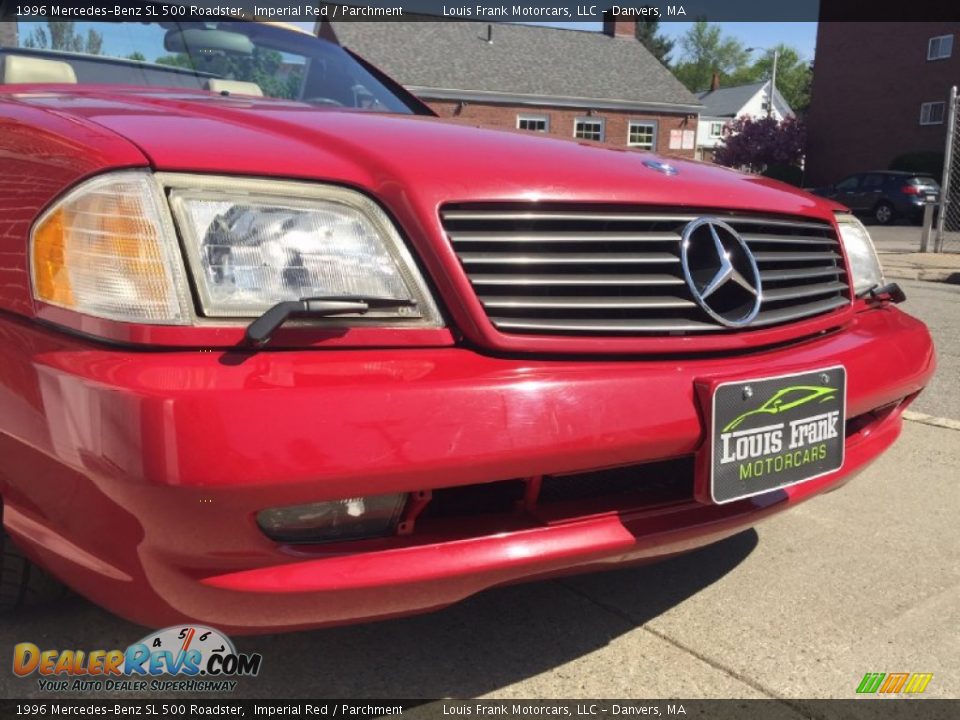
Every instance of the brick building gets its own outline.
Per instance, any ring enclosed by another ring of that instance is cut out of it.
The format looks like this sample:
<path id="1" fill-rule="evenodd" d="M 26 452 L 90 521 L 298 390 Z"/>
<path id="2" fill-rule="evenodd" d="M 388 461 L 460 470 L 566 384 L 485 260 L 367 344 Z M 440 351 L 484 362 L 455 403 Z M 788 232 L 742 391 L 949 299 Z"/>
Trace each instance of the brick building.
<path id="1" fill-rule="evenodd" d="M 369 60 L 426 102 L 437 114 L 475 124 L 540 132 L 563 137 L 595 140 L 618 146 L 651 149 L 666 155 L 694 157 L 699 101 L 635 37 L 635 21 L 605 21 L 603 33 L 527 25 L 448 21 L 394 22 L 333 22 L 318 29 Z"/>
<path id="2" fill-rule="evenodd" d="M 853 173 L 888 168 L 892 160 L 901 154 L 919 152 L 942 152 L 944 148 L 946 104 L 951 86 L 960 83 L 960 23 L 954 22 L 820 22 L 818 30 L 810 111 L 808 115 L 808 140 L 805 184 L 813 186 L 833 183 Z"/>

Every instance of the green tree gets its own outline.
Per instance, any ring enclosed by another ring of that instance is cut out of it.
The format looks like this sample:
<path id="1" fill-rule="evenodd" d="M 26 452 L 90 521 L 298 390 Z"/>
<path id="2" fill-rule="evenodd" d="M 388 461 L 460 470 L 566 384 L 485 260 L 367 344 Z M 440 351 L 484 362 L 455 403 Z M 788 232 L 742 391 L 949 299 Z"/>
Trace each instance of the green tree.
<path id="1" fill-rule="evenodd" d="M 779 92 L 797 114 L 803 114 L 808 108 L 810 101 L 810 88 L 812 80 L 812 65 L 804 61 L 796 49 L 781 43 L 776 48 L 778 55 L 776 85 Z M 728 85 L 736 85 L 767 80 L 771 77 L 774 49 L 767 50 L 751 65 L 733 74 L 728 81 Z"/>
<path id="2" fill-rule="evenodd" d="M 101 33 L 91 29 L 84 36 L 77 31 L 75 22 L 59 22 L 48 21 L 46 29 L 40 26 L 35 28 L 30 35 L 26 37 L 23 44 L 28 48 L 53 50 L 98 55 L 102 54 L 103 37 Z"/>
<path id="3" fill-rule="evenodd" d="M 141 62 L 146 62 L 146 56 L 142 53 L 138 51 L 135 51 L 127 56 L 126 59 Z"/>
<path id="4" fill-rule="evenodd" d="M 675 44 L 673 40 L 658 32 L 659 30 L 659 20 L 655 19 L 648 20 L 639 20 L 636 24 L 636 37 L 659 61 L 665 65 L 669 63 L 669 55 L 672 51 Z"/>
<path id="5" fill-rule="evenodd" d="M 749 61 L 749 54 L 739 40 L 723 35 L 721 28 L 718 24 L 711 24 L 704 20 L 698 20 L 679 41 L 682 52 L 681 61 L 672 68 L 675 75 L 687 88 L 694 92 L 708 90 L 714 72 L 719 73 L 723 84 L 746 67 Z"/>

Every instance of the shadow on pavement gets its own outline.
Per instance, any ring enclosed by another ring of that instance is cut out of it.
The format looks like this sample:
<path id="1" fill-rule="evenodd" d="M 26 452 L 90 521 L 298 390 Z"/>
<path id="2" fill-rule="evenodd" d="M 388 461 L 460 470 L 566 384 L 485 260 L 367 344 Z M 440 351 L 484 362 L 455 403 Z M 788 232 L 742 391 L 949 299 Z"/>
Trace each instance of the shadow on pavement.
<path id="1" fill-rule="evenodd" d="M 564 579 L 491 589 L 449 608 L 425 615 L 354 626 L 289 634 L 237 638 L 238 651 L 264 654 L 260 677 L 242 680 L 232 697 L 281 698 L 407 698 L 474 697 L 551 670 L 594 651 L 713 584 L 742 562 L 757 547 L 758 535 L 751 529 L 705 548 L 656 564 Z M 30 611 L 7 620 L 0 631 L 8 654 L 16 642 L 29 641 L 48 648 L 105 649 L 126 646 L 144 634 L 143 628 L 123 621 L 78 598 L 64 605 Z M 0 673 L 0 691 L 4 697 L 39 696 L 36 679 L 16 680 L 10 673 Z M 622 611 L 604 608 L 603 597 L 614 587 Z"/>

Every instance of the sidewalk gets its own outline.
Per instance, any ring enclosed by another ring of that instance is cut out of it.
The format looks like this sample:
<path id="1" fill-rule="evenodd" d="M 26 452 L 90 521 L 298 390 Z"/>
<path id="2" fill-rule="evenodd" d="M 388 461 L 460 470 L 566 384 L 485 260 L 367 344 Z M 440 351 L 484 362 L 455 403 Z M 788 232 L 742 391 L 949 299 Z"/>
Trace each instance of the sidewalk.
<path id="1" fill-rule="evenodd" d="M 920 280 L 960 284 L 960 254 L 952 253 L 931 253 L 884 251 L 878 249 L 885 277 L 889 280 Z"/>
<path id="2" fill-rule="evenodd" d="M 892 280 L 922 280 L 960 284 L 960 253 L 920 253 L 921 227 L 896 225 L 887 227 L 870 226 L 869 229 L 880 258 L 886 278 Z M 952 241 L 949 246 L 954 247 Z"/>

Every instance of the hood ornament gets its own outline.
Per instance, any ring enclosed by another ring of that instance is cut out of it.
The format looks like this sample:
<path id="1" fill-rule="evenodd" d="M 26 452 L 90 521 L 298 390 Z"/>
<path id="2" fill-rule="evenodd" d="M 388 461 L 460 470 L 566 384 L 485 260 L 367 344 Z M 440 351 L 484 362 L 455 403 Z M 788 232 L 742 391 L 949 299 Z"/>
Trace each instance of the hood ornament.
<path id="1" fill-rule="evenodd" d="M 642 161 L 645 167 L 670 176 L 678 174 L 678 169 L 669 163 L 663 161 L 648 159 Z"/>

